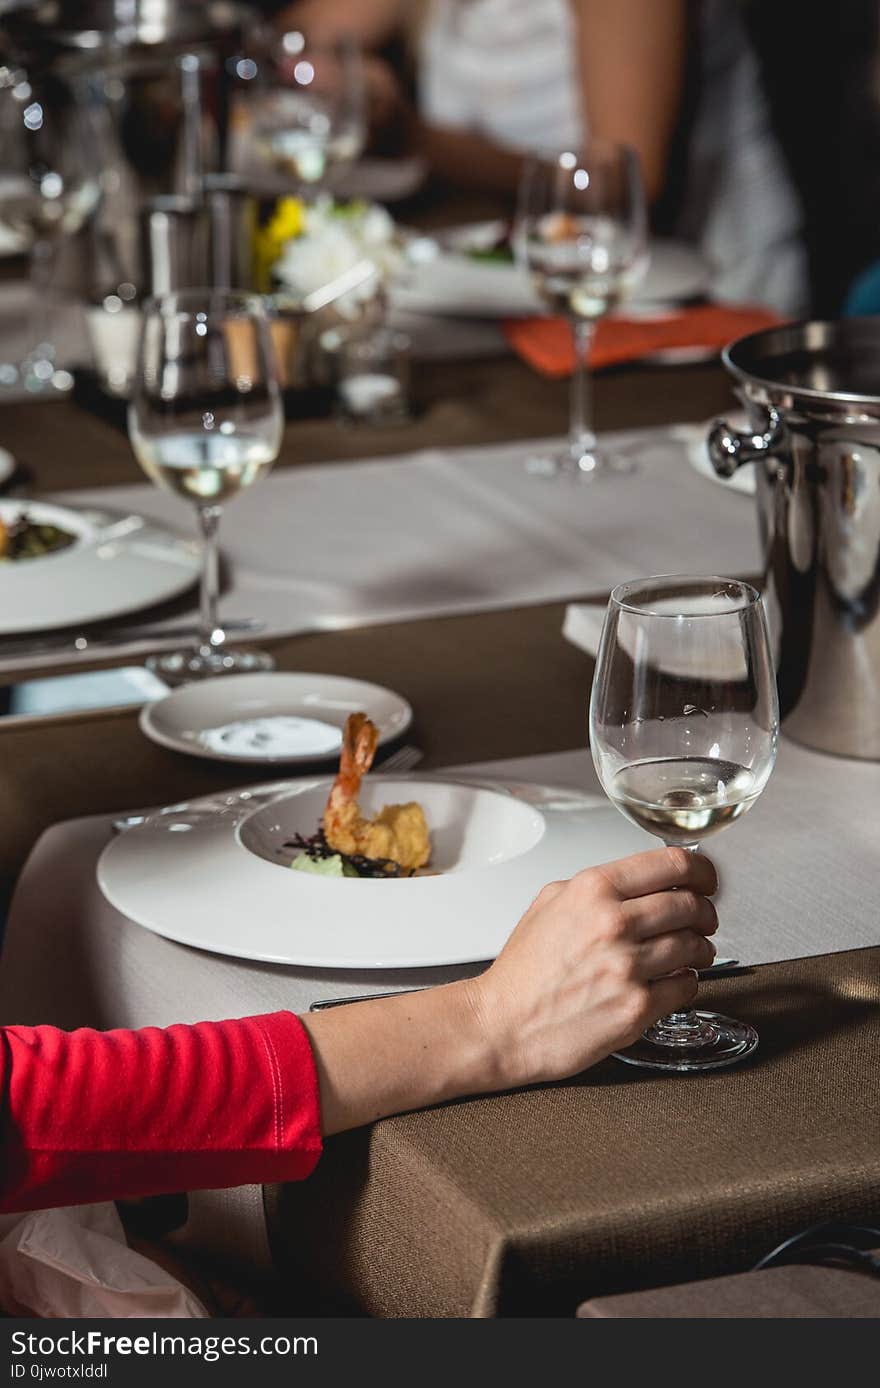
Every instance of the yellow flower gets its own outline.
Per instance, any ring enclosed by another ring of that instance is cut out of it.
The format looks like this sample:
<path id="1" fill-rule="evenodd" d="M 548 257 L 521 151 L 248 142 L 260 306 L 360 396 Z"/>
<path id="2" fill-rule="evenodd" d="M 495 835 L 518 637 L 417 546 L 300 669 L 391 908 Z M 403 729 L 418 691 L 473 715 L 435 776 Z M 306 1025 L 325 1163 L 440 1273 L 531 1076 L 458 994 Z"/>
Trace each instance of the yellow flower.
<path id="1" fill-rule="evenodd" d="M 301 235 L 305 228 L 305 207 L 301 198 L 283 197 L 277 201 L 273 214 L 267 223 L 256 231 L 254 239 L 254 279 L 256 289 L 260 292 L 268 292 L 271 286 L 271 271 L 288 241 Z"/>

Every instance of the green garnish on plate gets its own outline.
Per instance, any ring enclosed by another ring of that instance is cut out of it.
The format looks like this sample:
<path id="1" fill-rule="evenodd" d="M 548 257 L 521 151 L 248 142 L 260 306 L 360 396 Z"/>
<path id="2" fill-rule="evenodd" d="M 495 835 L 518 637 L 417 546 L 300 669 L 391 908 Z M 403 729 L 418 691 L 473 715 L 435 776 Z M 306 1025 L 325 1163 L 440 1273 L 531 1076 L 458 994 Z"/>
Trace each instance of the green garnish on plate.
<path id="1" fill-rule="evenodd" d="M 344 862 L 341 855 L 336 854 L 321 858 L 310 857 L 307 852 L 301 852 L 292 861 L 290 865 L 292 870 L 328 877 L 356 877 L 360 875 L 350 864 Z"/>

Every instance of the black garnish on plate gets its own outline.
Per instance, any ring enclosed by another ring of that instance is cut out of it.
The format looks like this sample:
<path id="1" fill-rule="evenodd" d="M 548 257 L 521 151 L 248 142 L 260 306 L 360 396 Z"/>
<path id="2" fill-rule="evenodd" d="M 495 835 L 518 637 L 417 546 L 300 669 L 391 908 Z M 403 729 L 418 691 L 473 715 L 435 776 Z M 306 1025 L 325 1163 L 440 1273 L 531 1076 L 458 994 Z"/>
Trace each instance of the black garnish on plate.
<path id="1" fill-rule="evenodd" d="M 399 863 L 390 859 L 376 859 L 357 854 L 352 855 L 341 852 L 327 843 L 322 825 L 314 834 L 308 837 L 298 834 L 283 843 L 278 851 L 294 850 L 298 853 L 304 853 L 314 862 L 338 856 L 360 876 L 365 878 L 408 877 L 413 875 L 413 871 L 403 869 Z"/>

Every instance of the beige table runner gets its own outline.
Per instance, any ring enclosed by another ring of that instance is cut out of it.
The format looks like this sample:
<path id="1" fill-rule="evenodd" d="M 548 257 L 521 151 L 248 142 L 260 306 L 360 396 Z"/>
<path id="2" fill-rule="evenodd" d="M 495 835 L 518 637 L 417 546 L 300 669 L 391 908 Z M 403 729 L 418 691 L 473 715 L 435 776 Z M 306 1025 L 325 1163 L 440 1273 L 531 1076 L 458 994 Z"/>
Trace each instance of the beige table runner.
<path id="1" fill-rule="evenodd" d="M 537 445 L 522 443 L 449 450 L 427 450 L 400 458 L 282 470 L 236 500 L 224 518 L 220 541 L 229 571 L 229 590 L 220 607 L 224 619 L 255 616 L 267 623 L 263 637 L 542 603 L 602 591 L 633 575 L 675 571 L 753 574 L 760 566 L 753 502 L 697 476 L 687 460 L 686 429 L 646 430 L 608 436 L 613 446 L 631 452 L 639 471 L 586 483 L 531 477 L 523 463 Z M 63 493 L 62 502 L 142 514 L 181 530 L 187 526 L 188 509 L 174 498 L 146 485 Z M 27 660 L 36 669 L 71 662 L 67 654 Z M 22 657 L 4 662 L 0 640 L 0 671 L 23 666 Z M 134 643 L 117 654 L 134 656 L 145 648 Z M 187 619 L 179 611 L 169 623 Z"/>

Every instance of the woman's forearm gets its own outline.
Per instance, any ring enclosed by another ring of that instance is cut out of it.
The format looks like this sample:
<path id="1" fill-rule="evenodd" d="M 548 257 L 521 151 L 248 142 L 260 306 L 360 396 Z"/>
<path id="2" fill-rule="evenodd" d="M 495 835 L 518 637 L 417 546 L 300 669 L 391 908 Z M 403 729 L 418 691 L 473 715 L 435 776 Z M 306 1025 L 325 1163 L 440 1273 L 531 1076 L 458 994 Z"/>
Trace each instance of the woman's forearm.
<path id="1" fill-rule="evenodd" d="M 319 1080 L 323 1134 L 328 1135 L 396 1113 L 448 1100 L 573 1075 L 635 1039 L 644 1026 L 693 998 L 696 982 L 692 970 L 710 964 L 715 949 L 705 937 L 717 927 L 717 916 L 706 896 L 716 889 L 715 870 L 706 857 L 677 850 L 659 850 L 578 874 L 568 882 L 549 884 L 526 913 L 494 964 L 478 978 L 408 994 L 321 1011 L 302 1019 L 312 1045 Z"/>
<path id="2" fill-rule="evenodd" d="M 467 187 L 515 199 L 525 157 L 521 152 L 505 148 L 476 132 L 428 125 L 414 116 L 411 123 L 409 145 L 426 160 L 433 174 L 460 187 Z"/>
<path id="3" fill-rule="evenodd" d="M 366 47 L 376 47 L 387 41 L 396 31 L 406 16 L 409 0 L 297 0 L 281 9 L 274 17 L 276 27 L 283 30 L 301 27 L 310 40 L 320 42 L 331 41 L 343 35 L 352 37 Z"/>
<path id="4" fill-rule="evenodd" d="M 397 1113 L 442 1102 L 455 1097 L 502 1088 L 508 1083 L 502 1058 L 496 1055 L 479 1009 L 478 994 L 468 981 L 312 1013 L 302 1019 L 312 1045 L 319 1080 L 322 1130 L 325 1136 Z"/>

